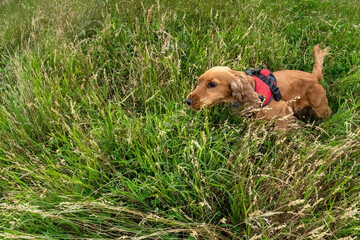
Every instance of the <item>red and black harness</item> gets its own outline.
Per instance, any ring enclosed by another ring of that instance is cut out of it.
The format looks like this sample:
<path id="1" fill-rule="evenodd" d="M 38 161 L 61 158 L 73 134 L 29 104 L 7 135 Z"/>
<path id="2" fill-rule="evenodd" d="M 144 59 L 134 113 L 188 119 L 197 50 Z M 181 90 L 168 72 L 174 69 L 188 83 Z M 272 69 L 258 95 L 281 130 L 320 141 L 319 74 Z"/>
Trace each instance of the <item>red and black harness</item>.
<path id="1" fill-rule="evenodd" d="M 277 81 L 275 77 L 269 70 L 265 69 L 261 69 L 257 68 L 259 69 L 249 69 L 245 71 L 246 74 L 251 76 L 255 79 L 255 84 L 254 89 L 256 93 L 258 93 L 261 103 L 260 107 L 262 108 L 268 106 L 274 97 L 275 101 L 280 101 L 282 96 L 281 95 L 280 90 L 277 86 Z M 234 108 L 239 108 L 241 104 L 239 101 L 238 103 L 232 104 L 230 105 Z"/>
<path id="2" fill-rule="evenodd" d="M 245 73 L 253 77 L 255 81 L 255 85 L 254 88 L 255 92 L 259 94 L 259 97 L 261 101 L 261 107 L 265 107 L 269 105 L 269 104 L 274 97 L 275 101 L 281 101 L 281 95 L 280 90 L 277 86 L 277 81 L 275 77 L 269 70 L 265 69 L 249 69 L 245 71 Z"/>

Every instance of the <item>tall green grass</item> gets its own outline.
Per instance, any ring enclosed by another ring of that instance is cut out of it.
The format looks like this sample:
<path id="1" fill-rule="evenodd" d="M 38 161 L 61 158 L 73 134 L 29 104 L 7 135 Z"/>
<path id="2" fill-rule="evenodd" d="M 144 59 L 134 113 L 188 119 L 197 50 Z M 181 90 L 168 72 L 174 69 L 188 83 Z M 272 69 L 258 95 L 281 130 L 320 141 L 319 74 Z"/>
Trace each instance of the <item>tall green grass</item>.
<path id="1" fill-rule="evenodd" d="M 340 1 L 183 1 L 76 1 L 5 0 L 0 3 L 0 236 L 5 239 L 25 238 L 44 239 L 153 239 L 355 239 L 359 237 L 360 105 L 359 79 L 360 11 L 357 1 L 348 0 Z M 301 128 L 291 133 L 273 133 L 267 124 L 248 119 L 226 106 L 218 106 L 202 112 L 193 112 L 184 105 L 184 98 L 197 85 L 197 77 L 211 66 L 226 65 L 238 70 L 244 70 L 249 67 L 265 67 L 273 71 L 284 69 L 311 71 L 314 61 L 312 49 L 317 44 L 330 47 L 331 55 L 326 57 L 323 82 L 333 114 L 324 121 L 297 121 Z"/>

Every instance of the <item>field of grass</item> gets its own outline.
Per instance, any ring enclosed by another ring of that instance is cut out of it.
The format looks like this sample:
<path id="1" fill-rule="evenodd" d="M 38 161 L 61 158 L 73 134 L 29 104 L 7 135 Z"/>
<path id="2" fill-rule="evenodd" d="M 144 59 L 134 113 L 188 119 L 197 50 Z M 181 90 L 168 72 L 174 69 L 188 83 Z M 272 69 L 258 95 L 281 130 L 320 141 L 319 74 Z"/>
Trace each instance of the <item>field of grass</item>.
<path id="1" fill-rule="evenodd" d="M 360 6 L 359 0 L 273 0 L 269 1 L 173 0 L 105 0 L 5 0 L 0 2 L 0 237 L 6 239 L 280 239 L 356 239 L 360 237 Z M 250 67 L 263 67 L 271 70 L 292 69 L 311 71 L 314 63 L 313 46 L 319 43 L 322 48 L 329 45 L 331 54 L 325 60 L 323 82 L 333 114 L 325 121 L 298 121 L 300 128 L 290 134 L 273 133 L 267 126 L 241 116 L 237 112 L 225 105 L 199 112 L 191 111 L 184 103 L 184 98 L 197 85 L 197 77 L 214 65 L 225 65 L 242 71 Z"/>

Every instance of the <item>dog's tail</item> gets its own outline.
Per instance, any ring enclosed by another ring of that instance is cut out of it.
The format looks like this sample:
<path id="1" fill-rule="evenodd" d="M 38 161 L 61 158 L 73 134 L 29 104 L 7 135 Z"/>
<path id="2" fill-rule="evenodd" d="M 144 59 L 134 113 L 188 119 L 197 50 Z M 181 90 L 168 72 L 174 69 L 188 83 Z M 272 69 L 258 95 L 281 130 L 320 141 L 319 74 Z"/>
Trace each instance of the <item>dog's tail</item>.
<path id="1" fill-rule="evenodd" d="M 318 81 L 322 80 L 322 76 L 323 76 L 322 72 L 323 66 L 323 62 L 326 55 L 328 55 L 328 48 L 321 50 L 318 43 L 314 48 L 315 58 L 315 62 L 314 67 L 312 73 Z"/>

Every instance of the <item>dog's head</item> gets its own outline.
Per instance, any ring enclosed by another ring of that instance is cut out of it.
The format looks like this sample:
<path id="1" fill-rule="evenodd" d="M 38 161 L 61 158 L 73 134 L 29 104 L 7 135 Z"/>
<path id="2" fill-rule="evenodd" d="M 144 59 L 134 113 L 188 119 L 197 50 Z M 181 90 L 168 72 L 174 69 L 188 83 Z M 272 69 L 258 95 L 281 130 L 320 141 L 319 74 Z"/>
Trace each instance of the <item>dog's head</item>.
<path id="1" fill-rule="evenodd" d="M 196 89 L 187 96 L 186 101 L 189 106 L 194 109 L 198 110 L 203 107 L 207 107 L 215 105 L 221 103 L 234 103 L 238 102 L 243 103 L 248 103 L 251 105 L 259 103 L 259 99 L 249 81 L 249 77 L 243 72 L 235 71 L 227 67 L 218 66 L 210 69 L 203 74 L 199 78 L 199 84 Z"/>

